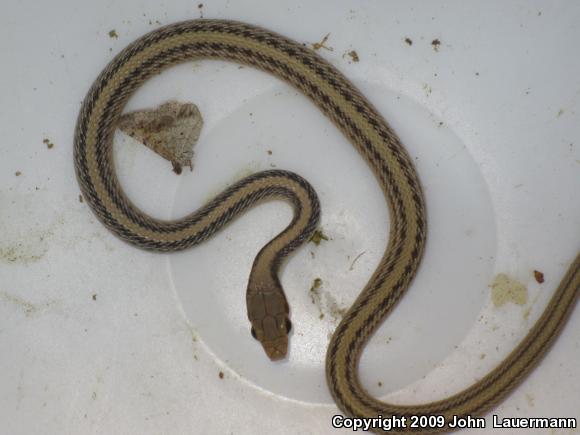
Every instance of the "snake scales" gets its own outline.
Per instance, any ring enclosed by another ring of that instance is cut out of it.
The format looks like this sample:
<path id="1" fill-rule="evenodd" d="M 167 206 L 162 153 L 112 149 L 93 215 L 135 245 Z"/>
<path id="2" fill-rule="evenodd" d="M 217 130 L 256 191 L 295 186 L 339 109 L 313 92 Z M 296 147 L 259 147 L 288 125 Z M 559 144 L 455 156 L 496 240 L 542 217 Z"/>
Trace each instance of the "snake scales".
<path id="1" fill-rule="evenodd" d="M 75 168 L 83 195 L 101 222 L 122 239 L 140 248 L 158 251 L 174 251 L 184 249 L 204 241 L 241 212 L 262 199 L 280 198 L 290 202 L 294 210 L 294 218 L 287 228 L 260 251 L 252 267 L 247 292 L 248 315 L 252 325 L 252 333 L 262 344 L 269 357 L 276 360 L 286 355 L 290 325 L 288 305 L 277 276 L 279 266 L 287 254 L 308 239 L 318 223 L 319 207 L 316 194 L 305 180 L 295 174 L 283 171 L 269 171 L 258 173 L 240 181 L 192 214 L 176 221 L 162 221 L 144 214 L 125 196 L 118 182 L 112 163 L 112 140 L 118 119 L 128 99 L 145 80 L 164 69 L 180 62 L 203 58 L 222 59 L 250 65 L 269 72 L 291 84 L 308 96 L 335 124 L 357 149 L 373 171 L 385 195 L 390 211 L 390 231 L 388 245 L 378 267 L 335 331 L 328 348 L 326 363 L 327 382 L 336 403 L 345 414 L 358 417 L 429 415 L 458 416 L 482 414 L 508 394 L 536 364 L 553 342 L 574 306 L 580 285 L 580 254 L 574 260 L 539 319 L 522 341 L 497 367 L 473 385 L 443 400 L 419 405 L 395 405 L 382 402 L 370 396 L 361 385 L 358 374 L 358 362 L 368 339 L 394 307 L 411 283 L 422 257 L 427 229 L 424 199 L 417 174 L 410 158 L 394 132 L 376 110 L 342 74 L 312 51 L 284 37 L 257 27 L 237 22 L 217 20 L 195 20 L 170 25 L 151 32 L 131 44 L 115 57 L 96 79 L 84 101 L 77 122 L 74 147 Z M 407 432 L 428 432 L 449 430 L 448 426 L 437 429 L 406 429 Z"/>

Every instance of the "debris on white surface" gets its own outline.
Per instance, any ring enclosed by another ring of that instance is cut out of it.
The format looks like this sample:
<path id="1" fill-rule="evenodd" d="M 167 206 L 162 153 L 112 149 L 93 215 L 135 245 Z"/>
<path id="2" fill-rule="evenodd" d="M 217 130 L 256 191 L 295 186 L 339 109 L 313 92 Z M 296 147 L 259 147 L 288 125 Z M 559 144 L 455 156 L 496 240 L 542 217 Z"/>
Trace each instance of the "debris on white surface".
<path id="1" fill-rule="evenodd" d="M 500 307 L 508 302 L 512 302 L 518 305 L 525 305 L 527 301 L 527 289 L 525 285 L 516 280 L 509 277 L 503 273 L 499 273 L 494 279 L 490 286 L 492 293 L 492 300 L 495 307 Z"/>
<path id="2" fill-rule="evenodd" d="M 153 109 L 146 109 L 122 114 L 117 127 L 126 134 L 139 141 L 164 158 L 172 163 L 174 172 L 180 174 L 183 166 L 188 166 L 192 169 L 193 148 L 197 142 L 203 125 L 203 119 L 197 106 L 192 103 L 182 103 L 175 101 L 169 101 Z"/>

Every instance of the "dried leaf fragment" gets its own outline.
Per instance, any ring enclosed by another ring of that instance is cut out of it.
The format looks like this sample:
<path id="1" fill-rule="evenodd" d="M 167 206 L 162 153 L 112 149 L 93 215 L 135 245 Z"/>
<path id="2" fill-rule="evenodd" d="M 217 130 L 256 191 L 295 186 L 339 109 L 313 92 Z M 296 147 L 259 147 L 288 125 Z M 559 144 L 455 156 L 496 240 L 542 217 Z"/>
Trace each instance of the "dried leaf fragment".
<path id="1" fill-rule="evenodd" d="M 142 143 L 165 159 L 172 163 L 174 172 L 180 174 L 183 166 L 188 166 L 192 168 L 193 149 L 199 137 L 203 124 L 203 120 L 199 109 L 192 103 L 182 103 L 174 101 L 169 101 L 153 109 L 140 110 L 124 114 L 119 118 L 118 128 L 126 134 Z"/>

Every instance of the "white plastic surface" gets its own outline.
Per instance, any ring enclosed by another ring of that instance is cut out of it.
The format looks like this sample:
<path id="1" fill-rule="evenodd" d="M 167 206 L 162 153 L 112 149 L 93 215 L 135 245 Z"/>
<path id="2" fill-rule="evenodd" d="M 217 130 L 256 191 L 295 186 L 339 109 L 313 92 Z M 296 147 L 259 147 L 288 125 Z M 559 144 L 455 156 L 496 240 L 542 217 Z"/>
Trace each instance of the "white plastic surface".
<path id="1" fill-rule="evenodd" d="M 7 2 L 0 18 L 0 47 L 4 61 L 0 77 L 0 355 L 0 434 L 209 434 L 332 433 L 331 417 L 338 412 L 327 390 L 324 375 L 325 350 L 342 308 L 348 307 L 376 267 L 386 243 L 389 216 L 381 192 L 367 166 L 333 125 L 296 91 L 267 74 L 223 62 L 207 61 L 179 65 L 148 81 L 131 100 L 127 110 L 150 107 L 170 99 L 197 103 L 206 121 L 196 150 L 194 171 L 175 176 L 169 164 L 129 138 L 117 134 L 115 150 L 120 179 L 129 196 L 146 211 L 160 218 L 181 217 L 242 176 L 273 167 L 295 171 L 308 179 L 319 193 L 323 209 L 321 227 L 331 240 L 300 248 L 283 269 L 281 279 L 288 295 L 294 328 L 288 360 L 272 364 L 251 336 L 245 310 L 245 285 L 254 254 L 290 221 L 291 211 L 284 203 L 268 203 L 251 210 L 207 243 L 177 255 L 146 254 L 120 241 L 99 224 L 79 197 L 72 161 L 72 135 L 80 102 L 99 71 L 124 45 L 160 25 L 191 18 L 229 18 L 262 25 L 304 43 L 314 43 L 331 33 L 320 53 L 352 80 L 397 130 L 415 161 L 426 192 L 430 231 L 424 262 L 410 291 L 370 343 L 360 365 L 363 381 L 372 394 L 400 403 L 418 403 L 443 397 L 480 378 L 509 352 L 536 319 L 580 245 L 580 124 L 576 110 L 580 93 L 580 59 L 575 55 L 580 34 L 580 5 L 574 2 L 349 2 L 203 2 L 112 2 L 108 3 L 61 1 L 39 4 L 31 1 Z M 556 345 L 532 375 L 492 413 L 505 417 L 579 417 L 580 389 L 580 316 L 575 311 Z M 528 286 L 528 304 L 492 307 L 488 285 L 496 273 L 507 273 Z M 319 299 L 313 301 L 309 290 L 315 277 L 322 280 Z M 533 279 L 534 268 L 543 271 L 546 279 L 541 286 Z M 347 53 L 355 49 L 361 61 L 355 63 Z"/>

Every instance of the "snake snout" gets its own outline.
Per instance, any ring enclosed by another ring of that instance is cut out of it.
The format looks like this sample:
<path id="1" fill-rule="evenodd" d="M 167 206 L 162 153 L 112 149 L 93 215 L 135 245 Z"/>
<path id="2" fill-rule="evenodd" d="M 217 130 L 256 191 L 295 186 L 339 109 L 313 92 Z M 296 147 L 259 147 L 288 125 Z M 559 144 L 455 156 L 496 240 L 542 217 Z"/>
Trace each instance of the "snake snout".
<path id="1" fill-rule="evenodd" d="M 276 339 L 265 342 L 263 344 L 264 349 L 268 357 L 273 361 L 284 359 L 286 357 L 288 348 L 288 336 L 284 336 Z"/>

